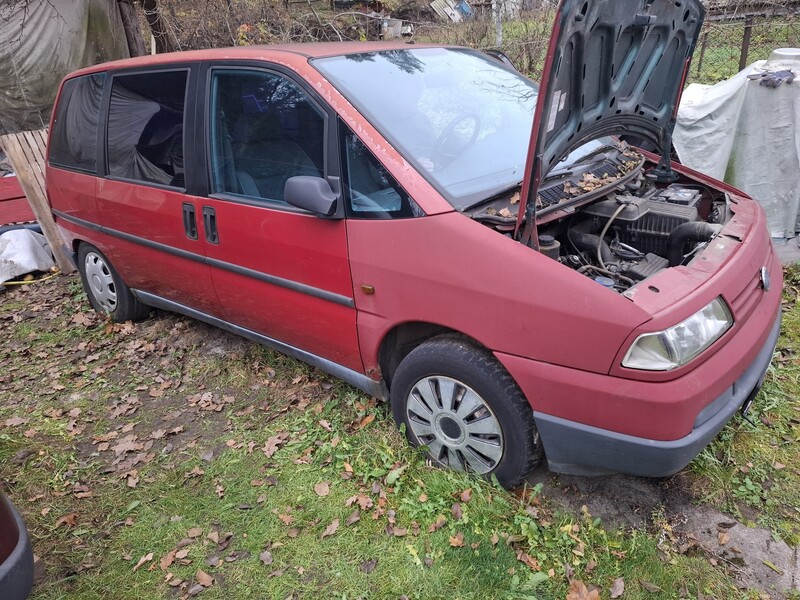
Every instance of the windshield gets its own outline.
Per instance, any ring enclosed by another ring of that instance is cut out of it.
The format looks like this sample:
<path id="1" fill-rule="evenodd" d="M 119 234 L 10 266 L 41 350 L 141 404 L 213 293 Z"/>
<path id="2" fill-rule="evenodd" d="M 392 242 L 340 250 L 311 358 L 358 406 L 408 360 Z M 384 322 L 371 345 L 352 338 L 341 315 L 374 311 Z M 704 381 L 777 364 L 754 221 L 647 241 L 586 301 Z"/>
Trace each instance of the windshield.
<path id="1" fill-rule="evenodd" d="M 494 59 L 473 51 L 441 48 L 414 48 L 347 55 L 313 60 L 313 64 L 396 148 L 455 208 L 463 210 L 479 201 L 519 184 L 523 178 L 538 88 L 534 83 Z"/>

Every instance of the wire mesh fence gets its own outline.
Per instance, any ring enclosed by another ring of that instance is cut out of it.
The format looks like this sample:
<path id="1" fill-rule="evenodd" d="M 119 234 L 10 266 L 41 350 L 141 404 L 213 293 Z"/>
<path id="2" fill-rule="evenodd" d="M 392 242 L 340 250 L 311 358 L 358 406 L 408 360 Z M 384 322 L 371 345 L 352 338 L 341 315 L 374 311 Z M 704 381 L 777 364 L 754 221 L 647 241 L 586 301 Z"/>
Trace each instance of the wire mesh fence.
<path id="1" fill-rule="evenodd" d="M 784 9 L 773 13 L 743 14 L 739 13 L 710 15 L 704 26 L 699 39 L 688 82 L 715 83 L 728 78 L 755 61 L 767 59 L 775 48 L 800 47 L 800 14 Z"/>

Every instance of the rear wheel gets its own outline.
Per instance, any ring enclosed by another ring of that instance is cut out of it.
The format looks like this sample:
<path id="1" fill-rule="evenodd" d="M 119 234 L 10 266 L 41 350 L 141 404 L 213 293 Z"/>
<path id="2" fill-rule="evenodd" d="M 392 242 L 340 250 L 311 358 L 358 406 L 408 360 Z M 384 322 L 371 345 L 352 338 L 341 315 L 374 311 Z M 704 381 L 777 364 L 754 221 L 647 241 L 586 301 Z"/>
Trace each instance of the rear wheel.
<path id="1" fill-rule="evenodd" d="M 456 335 L 436 337 L 414 349 L 399 365 L 392 382 L 391 399 L 393 416 L 398 425 L 405 425 L 407 437 L 412 444 L 426 447 L 430 459 L 438 465 L 460 471 L 467 471 L 486 476 L 496 476 L 500 484 L 508 488 L 518 486 L 543 456 L 531 409 L 514 380 L 489 352 Z"/>
<path id="2" fill-rule="evenodd" d="M 92 306 L 96 311 L 108 314 L 114 322 L 138 321 L 147 317 L 150 309 L 133 296 L 130 290 L 105 256 L 94 246 L 85 243 L 80 246 L 78 254 L 78 268 L 81 276 L 83 287 Z"/>

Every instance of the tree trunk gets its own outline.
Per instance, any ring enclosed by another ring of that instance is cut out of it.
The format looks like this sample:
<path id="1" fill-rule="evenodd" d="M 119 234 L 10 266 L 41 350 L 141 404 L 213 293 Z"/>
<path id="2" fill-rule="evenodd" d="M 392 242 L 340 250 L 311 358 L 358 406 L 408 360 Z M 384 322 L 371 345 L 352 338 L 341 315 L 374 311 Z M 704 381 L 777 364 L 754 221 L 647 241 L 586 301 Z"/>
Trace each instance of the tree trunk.
<path id="1" fill-rule="evenodd" d="M 156 49 L 158 53 L 172 52 L 177 50 L 177 44 L 164 19 L 157 0 L 139 0 L 144 8 L 146 18 L 149 25 L 156 44 Z"/>
<path id="2" fill-rule="evenodd" d="M 142 56 L 148 53 L 142 34 L 135 6 L 132 0 L 117 0 L 118 7 L 126 37 L 129 50 L 130 56 Z"/>

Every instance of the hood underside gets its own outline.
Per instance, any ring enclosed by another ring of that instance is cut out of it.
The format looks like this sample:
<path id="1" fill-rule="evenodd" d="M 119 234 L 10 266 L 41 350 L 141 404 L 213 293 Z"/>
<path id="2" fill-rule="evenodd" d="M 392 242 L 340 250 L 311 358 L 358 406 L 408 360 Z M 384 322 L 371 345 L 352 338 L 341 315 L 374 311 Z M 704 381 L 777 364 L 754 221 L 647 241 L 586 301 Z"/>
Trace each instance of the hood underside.
<path id="1" fill-rule="evenodd" d="M 573 150 L 590 140 L 609 135 L 628 135 L 644 139 L 661 148 L 668 143 L 674 123 L 674 114 L 687 67 L 702 26 L 705 10 L 700 0 L 562 0 L 555 21 L 540 89 L 528 158 L 527 180 L 523 187 L 523 202 L 534 206 L 539 184 L 551 169 Z M 520 211 L 520 222 L 525 212 L 524 204 Z"/>

